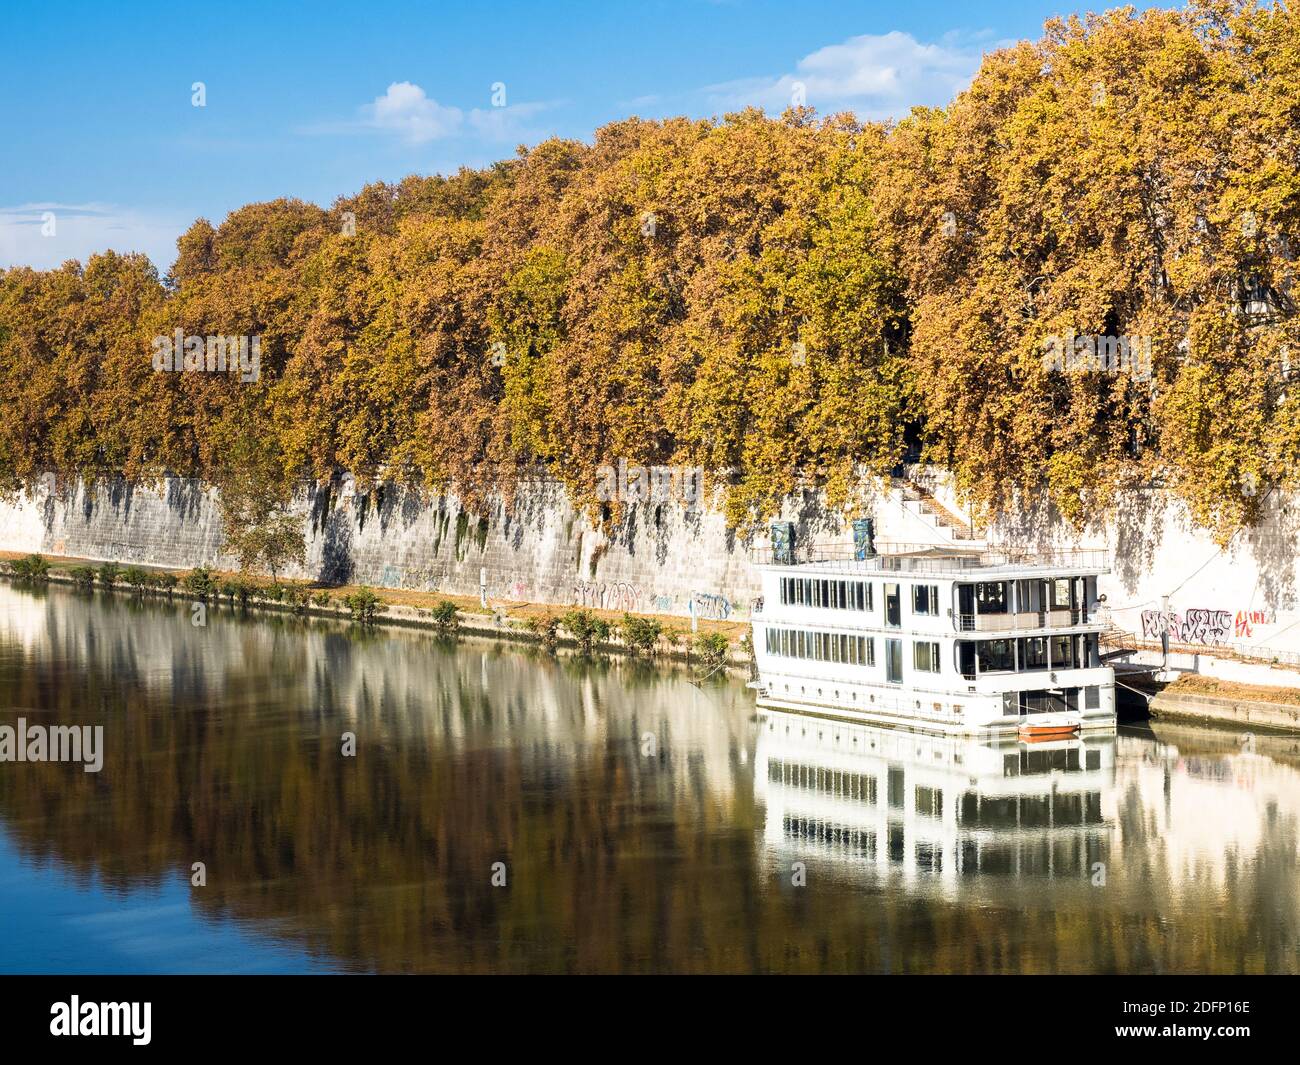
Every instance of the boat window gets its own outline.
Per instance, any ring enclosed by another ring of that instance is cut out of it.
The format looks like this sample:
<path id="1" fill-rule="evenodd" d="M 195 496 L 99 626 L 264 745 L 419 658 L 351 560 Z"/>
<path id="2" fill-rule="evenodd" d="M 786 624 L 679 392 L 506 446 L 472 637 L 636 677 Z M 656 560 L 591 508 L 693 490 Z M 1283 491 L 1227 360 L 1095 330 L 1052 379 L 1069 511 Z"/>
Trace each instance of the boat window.
<path id="1" fill-rule="evenodd" d="M 1046 637 L 1031 637 L 1020 641 L 1020 664 L 1022 670 L 1042 670 L 1048 668 Z"/>
<path id="2" fill-rule="evenodd" d="M 864 637 L 857 637 L 860 644 L 860 652 L 866 664 L 870 666 L 875 666 L 874 643 L 874 638 Z"/>
<path id="3" fill-rule="evenodd" d="M 1099 638 L 1097 634 L 1086 634 L 1080 637 L 1081 643 L 1080 668 L 1096 668 L 1100 663 L 1098 642 Z"/>
<path id="4" fill-rule="evenodd" d="M 1052 609 L 1069 609 L 1071 605 L 1071 582 L 1069 578 L 1060 578 L 1052 581 Z"/>
<path id="5" fill-rule="evenodd" d="M 914 667 L 919 671 L 936 673 L 940 671 L 939 654 L 939 646 L 938 642 L 918 641 L 913 643 L 914 653 Z"/>
<path id="6" fill-rule="evenodd" d="M 888 639 L 885 641 L 886 647 L 886 680 L 890 683 L 901 683 L 903 678 L 903 666 L 902 640 L 896 639 Z"/>
<path id="7" fill-rule="evenodd" d="M 1005 614 L 1007 610 L 1007 582 L 981 582 L 975 586 L 976 593 L 977 613 L 982 614 Z"/>
<path id="8" fill-rule="evenodd" d="M 956 644 L 958 669 L 962 676 L 967 679 L 976 679 L 976 650 L 974 642 L 962 641 Z"/>
<path id="9" fill-rule="evenodd" d="M 1065 669 L 1076 668 L 1077 658 L 1077 637 L 1072 635 L 1052 635 L 1051 640 L 1051 666 L 1056 669 Z"/>
<path id="10" fill-rule="evenodd" d="M 913 612 L 918 615 L 925 616 L 938 616 L 938 588 L 934 585 L 914 585 L 913 590 Z"/>
<path id="11" fill-rule="evenodd" d="M 900 586 L 896 584 L 885 584 L 884 588 L 885 606 L 885 624 L 889 627 L 901 627 L 901 603 Z"/>
<path id="12" fill-rule="evenodd" d="M 980 673 L 998 672 L 1009 672 L 1015 669 L 1013 641 L 1005 639 L 982 641 L 978 643 L 978 664 Z"/>

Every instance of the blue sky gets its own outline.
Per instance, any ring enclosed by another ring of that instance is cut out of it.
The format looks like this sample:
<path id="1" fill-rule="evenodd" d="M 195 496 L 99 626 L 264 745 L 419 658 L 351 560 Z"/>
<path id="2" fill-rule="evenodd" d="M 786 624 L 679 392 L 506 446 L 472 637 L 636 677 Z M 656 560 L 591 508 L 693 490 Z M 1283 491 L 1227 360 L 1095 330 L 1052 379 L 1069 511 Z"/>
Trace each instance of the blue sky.
<path id="1" fill-rule="evenodd" d="M 163 271 L 174 258 L 174 239 L 197 216 L 216 222 L 243 203 L 291 195 L 325 205 L 371 181 L 485 164 L 553 134 L 588 139 L 599 125 L 626 116 L 715 115 L 752 103 L 778 114 L 801 82 L 809 105 L 820 111 L 851 109 L 868 118 L 904 114 L 913 104 L 943 104 L 969 80 L 983 52 L 1008 40 L 1039 35 L 1044 18 L 1070 11 L 1067 0 L 925 0 L 919 3 L 786 0 L 513 0 L 369 3 L 82 3 L 7 5 L 0 51 L 0 129 L 8 164 L 0 167 L 0 267 L 21 263 L 47 267 L 106 248 L 146 251 Z M 192 105 L 195 82 L 205 84 L 205 106 Z M 494 106 L 493 85 L 504 86 L 504 106 Z"/>

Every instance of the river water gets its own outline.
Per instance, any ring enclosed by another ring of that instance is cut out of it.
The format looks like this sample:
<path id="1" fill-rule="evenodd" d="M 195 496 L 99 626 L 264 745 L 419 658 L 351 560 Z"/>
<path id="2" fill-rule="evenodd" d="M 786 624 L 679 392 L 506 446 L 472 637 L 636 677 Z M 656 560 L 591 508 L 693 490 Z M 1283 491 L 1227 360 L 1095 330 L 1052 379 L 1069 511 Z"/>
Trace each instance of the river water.
<path id="1" fill-rule="evenodd" d="M 588 660 L 476 639 L 453 642 L 406 630 L 359 631 L 337 623 L 210 607 L 201 626 L 189 604 L 0 584 L 0 726 L 103 726 L 103 765 L 0 761 L 0 972 L 1297 972 L 1300 968 L 1300 741 L 1164 724 L 1050 746 L 952 740 L 755 711 L 753 694 L 737 681 L 625 660 Z"/>

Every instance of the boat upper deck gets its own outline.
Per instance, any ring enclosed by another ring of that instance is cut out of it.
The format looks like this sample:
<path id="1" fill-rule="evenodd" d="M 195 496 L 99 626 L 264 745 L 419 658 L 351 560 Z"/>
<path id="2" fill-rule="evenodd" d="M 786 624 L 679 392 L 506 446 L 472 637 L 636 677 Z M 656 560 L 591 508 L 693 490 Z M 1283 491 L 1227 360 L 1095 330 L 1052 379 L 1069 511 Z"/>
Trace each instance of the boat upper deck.
<path id="1" fill-rule="evenodd" d="M 1031 551 L 1008 548 L 971 548 L 956 546 L 879 542 L 874 554 L 858 558 L 852 545 L 799 544 L 791 549 L 789 560 L 777 561 L 770 546 L 757 547 L 751 553 L 751 561 L 761 569 L 794 571 L 827 575 L 911 574 L 977 581 L 1098 575 L 1109 572 L 1109 552 L 1105 549 L 1074 549 Z"/>

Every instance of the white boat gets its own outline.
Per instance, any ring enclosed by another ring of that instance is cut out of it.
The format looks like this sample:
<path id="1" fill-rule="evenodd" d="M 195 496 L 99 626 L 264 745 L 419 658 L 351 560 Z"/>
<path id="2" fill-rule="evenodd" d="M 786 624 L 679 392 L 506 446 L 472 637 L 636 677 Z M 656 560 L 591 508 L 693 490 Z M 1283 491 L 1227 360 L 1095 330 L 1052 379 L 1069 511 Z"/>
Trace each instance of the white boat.
<path id="1" fill-rule="evenodd" d="M 946 733 L 1016 733 L 1031 737 L 1057 737 L 1094 729 L 1113 729 L 1116 721 L 1114 671 L 1100 660 L 1097 577 L 1109 570 L 1105 551 L 1074 551 L 1032 556 L 982 549 L 909 545 L 873 546 L 836 558 L 829 552 L 758 560 L 763 595 L 754 608 L 752 624 L 760 707 L 811 712 L 841 719 L 899 725 Z"/>

